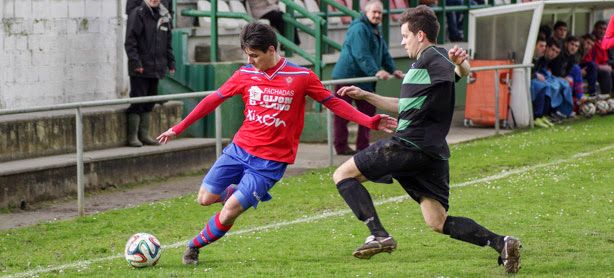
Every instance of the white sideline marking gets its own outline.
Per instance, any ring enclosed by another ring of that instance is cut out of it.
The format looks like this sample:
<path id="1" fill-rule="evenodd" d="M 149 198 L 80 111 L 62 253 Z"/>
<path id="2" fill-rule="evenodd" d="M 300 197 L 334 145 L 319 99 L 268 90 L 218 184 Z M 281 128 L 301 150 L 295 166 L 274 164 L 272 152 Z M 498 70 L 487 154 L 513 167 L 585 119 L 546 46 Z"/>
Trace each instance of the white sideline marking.
<path id="1" fill-rule="evenodd" d="M 530 171 L 536 169 L 555 165 L 565 163 L 569 161 L 588 156 L 598 153 L 614 149 L 614 144 L 600 149 L 589 152 L 582 153 L 578 153 L 567 159 L 561 159 L 546 163 L 523 167 L 478 179 L 456 184 L 449 186 L 452 188 L 463 187 L 500 179 L 513 175 Z M 276 223 L 227 233 L 226 236 L 230 236 L 279 228 L 292 225 L 311 222 L 332 217 L 342 216 L 351 212 L 349 209 L 336 210 L 338 211 L 325 212 L 319 215 L 299 218 L 291 221 Z M 112 256 L 89 260 L 82 261 L 53 267 L 44 267 L 37 269 L 12 275 L 3 276 L 7 278 L 12 277 L 27 277 L 54 271 L 60 271 L 66 269 L 80 267 L 85 267 L 91 264 L 120 258 L 124 258 L 122 254 L 118 254 Z M 388 203 L 399 202 L 411 197 L 407 195 L 403 195 L 382 200 L 375 202 L 377 206 Z M 186 240 L 168 245 L 163 245 L 162 248 L 176 248 L 185 246 Z"/>

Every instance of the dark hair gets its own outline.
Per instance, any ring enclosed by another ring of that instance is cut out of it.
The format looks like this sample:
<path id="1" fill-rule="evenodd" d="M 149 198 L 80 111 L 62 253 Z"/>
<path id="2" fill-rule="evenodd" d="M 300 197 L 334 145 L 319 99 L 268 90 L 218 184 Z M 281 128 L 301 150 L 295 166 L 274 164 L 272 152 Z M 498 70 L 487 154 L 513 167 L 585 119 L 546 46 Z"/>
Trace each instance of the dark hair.
<path id="1" fill-rule="evenodd" d="M 400 21 L 401 25 L 408 23 L 408 28 L 411 33 L 416 34 L 420 31 L 423 31 L 426 35 L 427 39 L 431 42 L 436 42 L 437 37 L 440 27 L 440 25 L 434 12 L 428 6 L 424 5 L 419 5 L 415 8 L 410 8 L 404 11 L 401 16 Z"/>
<path id="2" fill-rule="evenodd" d="M 596 28 L 598 26 L 603 25 L 607 25 L 606 21 L 602 20 L 600 20 L 596 22 L 595 23 L 593 27 Z"/>
<path id="3" fill-rule="evenodd" d="M 549 47 L 555 46 L 560 49 L 562 49 L 561 41 L 557 40 L 553 38 L 549 38 L 547 41 L 546 46 Z"/>
<path id="4" fill-rule="evenodd" d="M 540 34 L 539 34 L 537 38 L 537 39 L 536 43 L 540 41 L 546 42 L 547 40 L 545 36 L 546 35 Z"/>
<path id="5" fill-rule="evenodd" d="M 569 36 L 565 39 L 565 43 L 574 42 L 579 42 L 579 41 L 578 37 L 571 35 L 573 36 Z"/>
<path id="6" fill-rule="evenodd" d="M 277 40 L 276 34 L 272 27 L 266 24 L 255 22 L 250 23 L 243 28 L 240 35 L 241 49 L 245 50 L 246 48 L 258 50 L 266 52 L 271 45 L 277 50 L 278 41 Z"/>
<path id="7" fill-rule="evenodd" d="M 561 21 L 557 21 L 554 25 L 553 29 L 556 30 L 560 27 L 566 27 L 568 26 L 566 22 Z"/>
<path id="8" fill-rule="evenodd" d="M 551 28 L 547 25 L 541 25 L 539 28 L 539 33 L 544 35 L 546 39 L 550 37 L 552 32 Z"/>
<path id="9" fill-rule="evenodd" d="M 583 41 L 584 40 L 588 40 L 595 41 L 596 39 L 594 35 L 590 33 L 586 34 L 581 37 Z"/>

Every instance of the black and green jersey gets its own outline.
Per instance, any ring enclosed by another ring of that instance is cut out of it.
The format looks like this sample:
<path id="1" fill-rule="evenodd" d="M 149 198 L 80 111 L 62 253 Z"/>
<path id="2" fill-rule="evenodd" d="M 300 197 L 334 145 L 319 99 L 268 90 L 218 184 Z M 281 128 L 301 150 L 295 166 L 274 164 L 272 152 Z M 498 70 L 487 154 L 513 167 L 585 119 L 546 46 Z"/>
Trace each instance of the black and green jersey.
<path id="1" fill-rule="evenodd" d="M 449 158 L 450 154 L 446 139 L 452 121 L 455 99 L 455 83 L 459 78 L 454 71 L 455 66 L 448 58 L 446 49 L 434 46 L 430 46 L 424 50 L 416 62 L 412 64 L 402 83 L 399 102 L 399 111 L 398 126 L 395 137 L 400 140 L 419 149 L 434 158 L 445 160 Z"/>

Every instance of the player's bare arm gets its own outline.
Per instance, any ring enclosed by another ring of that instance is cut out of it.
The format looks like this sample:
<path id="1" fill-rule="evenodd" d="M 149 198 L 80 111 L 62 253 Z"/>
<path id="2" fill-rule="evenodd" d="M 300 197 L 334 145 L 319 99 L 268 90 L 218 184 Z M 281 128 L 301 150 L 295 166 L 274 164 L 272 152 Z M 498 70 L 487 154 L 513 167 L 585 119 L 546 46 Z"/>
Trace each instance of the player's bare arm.
<path id="1" fill-rule="evenodd" d="M 449 58 L 455 66 L 455 73 L 462 77 L 466 76 L 469 74 L 470 70 L 470 66 L 468 61 L 467 60 L 468 56 L 467 51 L 463 49 L 455 45 L 455 46 L 448 51 Z"/>
<path id="2" fill-rule="evenodd" d="M 341 96 L 347 95 L 355 99 L 365 100 L 376 107 L 392 113 L 398 113 L 398 98 L 390 97 L 386 97 L 369 92 L 361 89 L 355 86 L 347 86 L 340 89 L 337 93 Z"/>

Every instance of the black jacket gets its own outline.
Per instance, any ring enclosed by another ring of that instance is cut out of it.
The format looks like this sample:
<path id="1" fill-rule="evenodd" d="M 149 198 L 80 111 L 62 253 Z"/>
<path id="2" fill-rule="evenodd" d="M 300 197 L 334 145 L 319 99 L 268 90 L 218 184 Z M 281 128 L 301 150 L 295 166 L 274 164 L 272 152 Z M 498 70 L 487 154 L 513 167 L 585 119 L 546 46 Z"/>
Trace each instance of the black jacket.
<path id="1" fill-rule="evenodd" d="M 128 58 L 128 67 L 130 76 L 136 76 L 162 79 L 166 74 L 168 69 L 175 69 L 175 62 L 172 50 L 171 41 L 172 37 L 171 32 L 171 28 L 172 24 L 170 15 L 167 9 L 161 6 L 158 8 L 151 9 L 144 1 L 140 6 L 132 10 L 129 15 L 126 33 L 125 48 Z M 142 75 L 134 70 L 141 67 L 144 68 Z"/>
<path id="2" fill-rule="evenodd" d="M 127 15 L 129 15 L 131 11 L 135 8 L 140 6 L 144 0 L 127 0 L 126 5 L 126 9 L 125 11 Z M 171 15 L 172 16 L 174 16 L 173 11 L 173 9 L 172 0 L 161 0 L 160 3 L 166 7 Z"/>

